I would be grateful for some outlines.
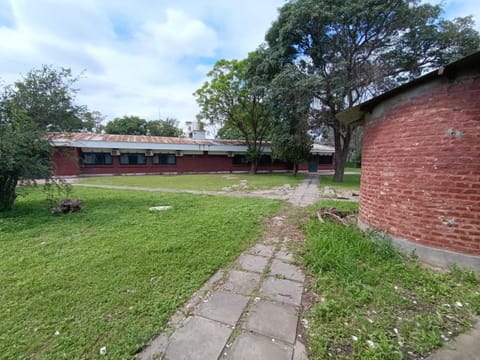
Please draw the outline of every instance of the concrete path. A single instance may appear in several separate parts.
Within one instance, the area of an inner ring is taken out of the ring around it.
[[[271,199],[288,200],[292,205],[297,206],[304,207],[312,204],[319,200],[320,196],[319,187],[318,189],[320,176],[319,174],[308,174],[308,177],[298,186],[289,192],[278,193],[270,192],[267,190],[260,190],[248,192],[236,191],[217,191],[195,190],[164,188],[158,188],[131,186],[117,185],[86,184],[71,182],[71,185],[76,186],[98,188],[122,190],[131,190],[155,192],[180,193],[185,193],[201,195],[210,195],[236,197],[241,197],[264,198]]]
[[[174,189],[170,188],[162,188],[140,187],[134,186],[112,185],[91,184],[73,183],[70,185],[76,186],[98,188],[110,189],[123,190],[136,190],[154,192],[179,193],[185,193],[201,195],[215,195],[219,196],[240,197],[265,198],[272,199],[276,199],[285,200],[289,198],[289,193],[278,194],[280,193],[268,193],[268,191],[254,191],[250,192],[232,191],[217,191],[195,190]]]
[[[304,287],[304,275],[301,269],[293,264],[293,257],[288,248],[291,234],[296,234],[297,241],[301,233],[285,221],[285,217],[280,215],[270,219],[263,240],[239,256],[231,269],[220,271],[205,284],[170,321],[168,325],[169,331],[161,334],[137,356],[138,359],[191,360],[248,360],[252,359],[273,360],[307,360],[307,354],[300,335],[297,331],[300,309]],[[310,176],[290,195],[289,202],[295,206],[307,206],[318,200],[318,176]]]
[[[297,206],[303,207],[311,205],[318,201],[320,199],[319,184],[320,176],[317,174],[309,174],[307,178],[299,185],[289,197],[289,201],[292,205]]]
[[[478,318],[474,327],[469,331],[460,335],[451,342],[446,344],[426,359],[429,360],[476,360],[480,359],[480,318]]]

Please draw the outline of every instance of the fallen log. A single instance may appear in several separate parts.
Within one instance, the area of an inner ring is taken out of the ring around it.
[[[355,211],[345,211],[334,208],[322,208],[317,211],[317,217],[321,223],[325,223],[324,216],[335,222],[344,226],[347,226],[354,223],[354,219]]]

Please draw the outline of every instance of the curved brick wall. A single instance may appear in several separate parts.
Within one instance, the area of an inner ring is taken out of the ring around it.
[[[362,158],[362,171],[359,222],[371,227],[412,243],[468,255],[480,256],[480,76],[476,74],[450,80],[443,78],[409,90],[376,106],[373,111],[365,129]]]

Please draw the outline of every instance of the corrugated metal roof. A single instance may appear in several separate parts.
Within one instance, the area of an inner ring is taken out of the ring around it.
[[[217,151],[229,151],[242,153],[247,151],[247,142],[239,140],[210,139],[200,140],[195,140],[187,138],[164,137],[135,135],[121,135],[103,134],[81,133],[60,133],[48,133],[47,138],[55,146],[69,146],[74,147],[97,148],[141,149],[160,150]],[[311,153],[314,154],[334,154],[334,148],[330,146],[314,144]],[[268,153],[271,152],[271,143],[265,142],[262,150]]]
[[[174,144],[197,145],[207,145],[211,143],[209,140],[194,140],[187,138],[167,137],[136,135],[126,135],[104,134],[82,133],[60,133],[49,133],[48,140],[57,141],[70,141],[74,142],[79,141],[88,141],[111,142],[140,143],[163,144]]]

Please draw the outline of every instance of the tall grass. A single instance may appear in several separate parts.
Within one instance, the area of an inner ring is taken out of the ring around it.
[[[413,257],[400,253],[387,240],[372,234],[366,234],[353,227],[345,227],[329,222],[322,224],[313,219],[306,229],[307,235],[304,259],[306,267],[315,278],[314,289],[321,299],[309,312],[310,325],[307,333],[313,359],[336,358],[375,359],[416,359],[426,355],[433,349],[442,345],[446,340],[468,328],[474,314],[480,314],[480,283],[474,273],[454,269],[448,274],[437,273],[424,267]]]

